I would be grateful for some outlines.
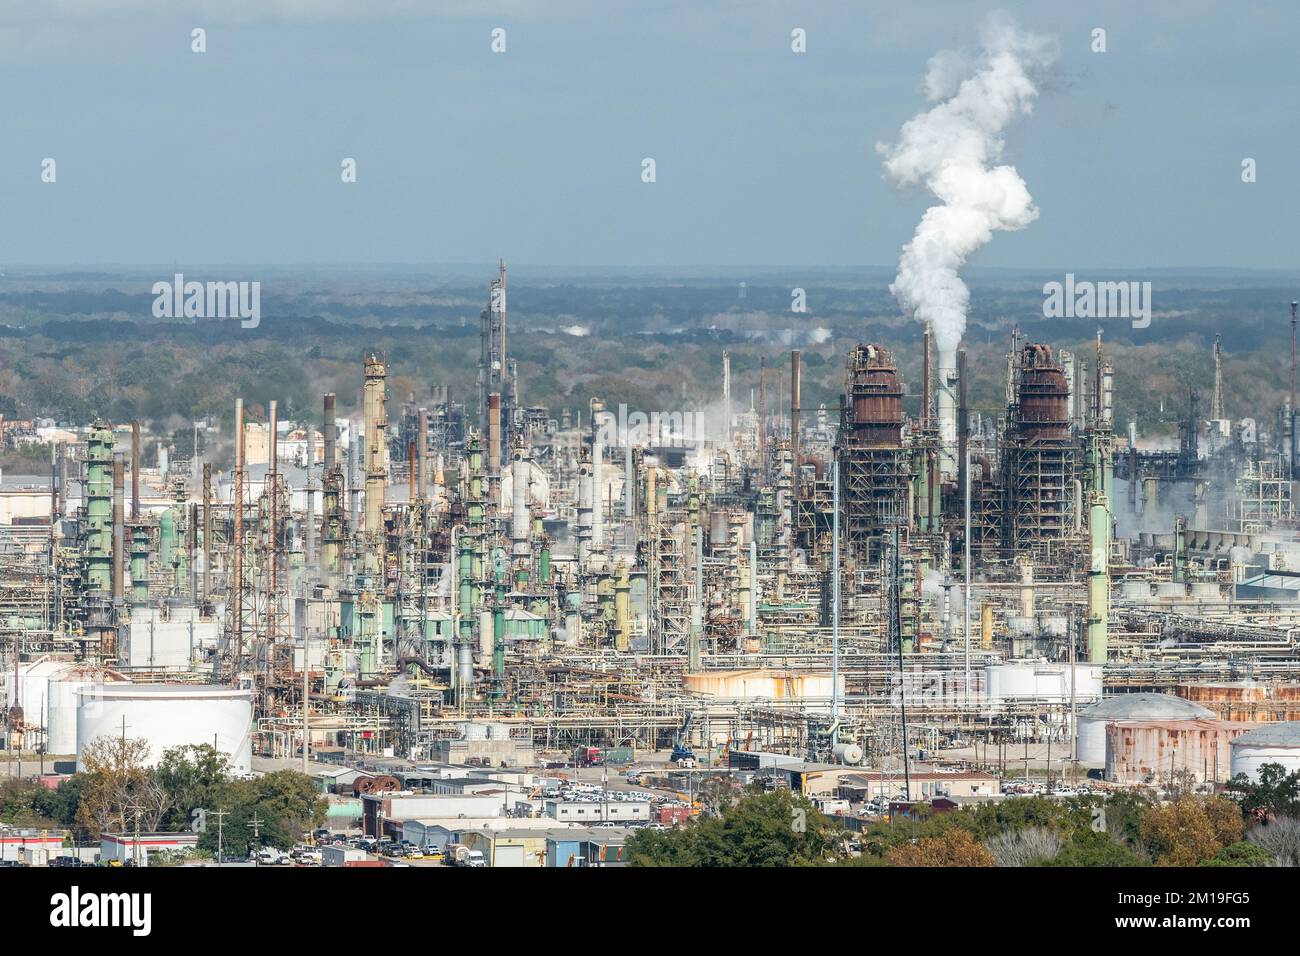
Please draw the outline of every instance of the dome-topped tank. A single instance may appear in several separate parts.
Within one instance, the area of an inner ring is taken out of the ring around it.
[[[1106,698],[1078,713],[1078,758],[1081,763],[1093,766],[1104,766],[1106,759],[1106,727],[1109,723],[1131,721],[1215,720],[1217,714],[1191,701],[1170,694],[1154,693],[1120,694]]]

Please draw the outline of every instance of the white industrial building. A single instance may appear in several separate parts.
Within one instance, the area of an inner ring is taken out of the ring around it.
[[[606,799],[594,798],[589,800],[559,799],[547,799],[544,805],[545,816],[563,822],[589,824],[602,822],[649,822],[651,805],[649,800]]]
[[[189,670],[194,662],[201,660],[206,651],[215,650],[220,637],[220,623],[214,618],[203,618],[196,607],[183,607],[163,609],[155,607],[137,607],[132,609],[130,621],[123,641],[122,652],[124,666],[134,669],[161,670]]]

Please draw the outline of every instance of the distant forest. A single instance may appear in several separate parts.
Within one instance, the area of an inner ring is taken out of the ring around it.
[[[318,417],[320,393],[335,391],[343,414],[358,406],[363,351],[379,348],[388,355],[390,407],[412,396],[425,401],[430,384],[449,384],[455,397],[474,407],[479,317],[492,271],[484,269],[482,281],[398,275],[273,275],[263,279],[260,327],[244,330],[236,319],[154,319],[150,285],[163,275],[7,274],[0,281],[0,413],[9,418],[47,417],[67,422],[143,420],[154,434],[172,434],[201,417],[230,420],[236,395],[243,397],[253,418],[274,398],[286,417]],[[703,407],[720,399],[722,350],[730,351],[735,408],[747,408],[762,356],[767,360],[769,408],[788,401],[788,353],[792,345],[804,351],[804,407],[836,409],[843,386],[845,353],[857,342],[875,342],[895,350],[913,413],[920,380],[920,328],[898,314],[885,272],[857,275],[792,269],[723,277],[583,276],[550,280],[534,271],[509,282],[509,350],[519,364],[522,402],[585,411],[591,396],[646,411]],[[1003,403],[1007,346],[1013,325],[1033,340],[1091,355],[1092,337],[1102,327],[1105,356],[1115,364],[1117,419],[1136,419],[1145,434],[1170,433],[1187,412],[1188,390],[1200,390],[1206,415],[1213,383],[1212,346],[1217,332],[1223,339],[1227,415],[1268,420],[1290,387],[1290,306],[1297,285],[1286,276],[1172,275],[1154,281],[1152,326],[1137,331],[1121,320],[1044,319],[1042,285],[1060,275],[976,276],[967,333],[973,407],[995,414]],[[791,289],[806,290],[807,312],[791,312]],[[220,274],[195,278],[257,278]]]

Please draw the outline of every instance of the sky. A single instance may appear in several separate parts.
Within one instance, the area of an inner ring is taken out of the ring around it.
[[[1291,2],[1028,3],[699,0],[367,0],[0,0],[0,265],[411,264],[510,262],[539,265],[660,267],[713,265],[892,266],[932,198],[920,188],[901,191],[885,179],[875,144],[895,142],[902,123],[925,108],[926,63],[941,50],[974,50],[988,12],[1006,10],[1023,28],[1056,38],[1060,63],[1027,115],[1009,126],[1003,157],[1024,179],[1041,215],[1023,231],[998,233],[970,259],[970,267],[1020,269],[1297,268],[1300,146],[1300,21]],[[195,27],[206,29],[207,52],[190,51]],[[806,30],[807,52],[791,52],[794,28]],[[342,182],[341,162],[356,161],[357,182]],[[1106,53],[1091,51],[1095,28],[1106,30]],[[1242,161],[1255,160],[1257,181],[1242,183]],[[55,159],[56,182],[41,182],[44,159]],[[642,182],[643,159],[655,160],[656,182]],[[496,28],[505,29],[505,53],[490,49]]]

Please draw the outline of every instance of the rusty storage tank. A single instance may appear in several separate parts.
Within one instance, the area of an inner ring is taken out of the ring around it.
[[[903,421],[902,395],[903,391],[892,355],[879,345],[859,345],[850,352],[848,363],[848,385],[851,417],[850,424],[853,442],[862,447],[900,447]]]
[[[1168,783],[1175,774],[1189,773],[1197,782],[1226,782],[1233,773],[1235,743],[1255,727],[1251,723],[1211,720],[1116,721],[1106,726],[1105,780],[1130,785]]]
[[[1132,693],[1108,697],[1079,712],[1077,725],[1077,758],[1083,764],[1094,767],[1104,766],[1107,758],[1107,727],[1117,722],[1164,722],[1188,720],[1214,720],[1215,714],[1204,707],[1174,695],[1159,693]]]
[[[1252,721],[1259,722],[1300,720],[1300,684],[1275,684],[1250,681],[1206,683],[1178,685],[1174,689],[1178,696],[1194,702],[1215,712],[1220,719],[1238,721]]]
[[[1025,344],[1021,356],[1018,397],[1021,432],[1024,437],[1034,439],[1066,439],[1069,433],[1068,405],[1069,401],[1069,388],[1061,365],[1054,360],[1050,346],[1043,344]]]

